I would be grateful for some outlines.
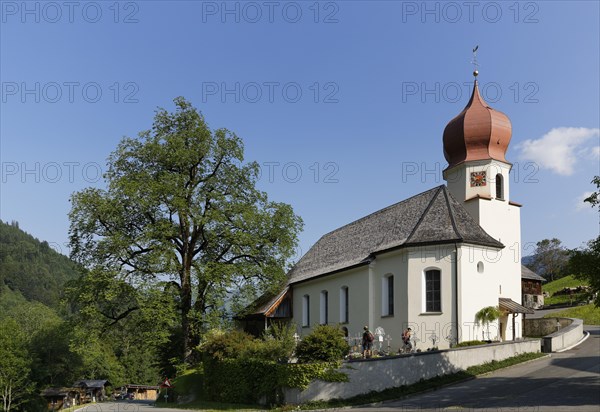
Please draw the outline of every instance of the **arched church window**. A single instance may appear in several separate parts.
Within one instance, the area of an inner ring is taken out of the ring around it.
[[[302,326],[305,327],[309,327],[310,323],[310,296],[308,295],[304,295],[302,301]]]
[[[497,174],[496,177],[495,181],[496,189],[496,198],[499,199],[504,199],[503,186],[503,177],[501,174]]]
[[[347,286],[343,286],[340,290],[340,323],[349,323],[349,290]]]
[[[326,290],[322,290],[320,296],[320,324],[324,325],[328,323],[328,291]]]
[[[434,269],[425,271],[425,312],[441,312],[441,271]]]
[[[391,273],[382,278],[382,316],[390,316],[394,315],[394,277]]]

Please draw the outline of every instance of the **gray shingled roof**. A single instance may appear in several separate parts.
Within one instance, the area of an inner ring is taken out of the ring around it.
[[[521,278],[524,279],[536,280],[544,282],[547,280],[531,270],[527,267],[523,265],[521,265]]]
[[[504,245],[486,233],[464,208],[448,191],[446,186],[442,185],[380,210],[324,235],[296,264],[289,273],[289,283],[291,284],[370,262],[376,254],[395,248],[420,245],[461,242],[502,249]]]

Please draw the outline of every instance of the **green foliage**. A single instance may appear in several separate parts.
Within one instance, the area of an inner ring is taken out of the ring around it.
[[[246,356],[248,356],[252,353],[256,352],[259,344],[257,340],[252,336],[240,330],[232,330],[226,331],[215,329],[208,332],[204,335],[202,344],[197,348],[199,352],[203,354],[203,359],[212,360],[235,359]]]
[[[200,113],[184,98],[176,98],[175,112],[158,109],[151,129],[140,133],[138,138],[124,138],[110,156],[105,177],[107,190],[88,188],[73,195],[70,216],[70,242],[73,259],[98,273],[107,272],[106,281],[118,285],[110,288],[117,295],[103,297],[108,306],[99,313],[114,313],[116,318],[129,315],[131,294],[122,283],[167,291],[157,284],[157,277],[169,278],[171,287],[177,292],[178,315],[182,339],[181,358],[187,358],[207,327],[226,317],[224,301],[227,297],[235,306],[252,295],[278,287],[285,278],[287,261],[293,254],[302,222],[289,205],[270,201],[265,193],[256,189],[260,166],[255,162],[244,163],[244,149],[242,140],[228,129],[211,130]],[[234,285],[243,295],[231,294]],[[116,298],[125,293],[126,303]]]
[[[292,355],[296,347],[296,342],[294,338],[295,328],[295,323],[281,323],[273,323],[264,333],[262,337],[262,343],[259,347],[255,357],[262,359],[271,360],[286,363]]]
[[[203,359],[211,359],[218,360],[227,359],[250,358],[286,363],[293,353],[295,346],[295,341],[293,336],[294,330],[293,325],[281,324],[273,324],[263,335],[261,339],[257,339],[250,335],[242,331],[236,330],[229,330],[225,331],[218,329],[214,329],[206,333],[203,337],[203,342],[197,347],[197,351],[201,354]]]
[[[339,329],[335,327],[327,325],[319,325],[299,343],[296,349],[296,354],[300,362],[318,362],[316,361],[328,362],[340,360],[348,353],[349,347],[344,338],[343,332]]]
[[[478,311],[475,315],[475,319],[476,323],[487,327],[488,340],[490,335],[489,327],[490,323],[498,319],[502,314],[498,307],[488,306],[490,307],[485,307]]]
[[[588,242],[587,247],[570,251],[570,258],[569,267],[572,273],[574,273],[577,278],[588,283],[594,296],[594,302],[596,307],[600,307],[600,235],[597,238]]]
[[[546,315],[545,317],[562,317],[577,318],[582,319],[585,325],[600,325],[600,308],[592,304],[587,305],[574,307],[557,312]]]
[[[218,361],[212,361],[205,365],[205,392],[212,401],[224,401],[240,403],[257,403],[264,397],[269,404],[279,404],[283,401],[282,394],[283,388],[293,388],[306,389],[312,380],[319,379],[332,382],[348,382],[347,374],[334,370],[341,365],[335,362],[331,363],[326,362],[305,364],[283,364],[265,360],[249,358],[240,358],[238,359],[225,359]]]
[[[0,321],[0,397],[3,403],[3,411],[8,412],[16,407],[25,400],[27,395],[34,389],[29,377],[31,370],[31,360],[27,348],[27,336],[20,326],[15,320],[5,318]]]
[[[564,276],[568,261],[568,252],[559,239],[555,238],[551,239],[544,239],[536,243],[536,249],[533,257],[532,266],[533,270],[543,276],[547,279],[554,280]]]
[[[0,295],[2,292],[4,283],[13,291],[19,291],[26,299],[40,302],[55,309],[59,308],[59,302],[62,296],[63,285],[68,281],[77,277],[78,268],[71,260],[52,249],[47,242],[39,240],[19,229],[17,222],[10,224],[0,221]]]
[[[590,203],[592,207],[594,207],[600,205],[600,176],[596,176],[592,179],[591,183],[595,185],[596,187],[596,191],[591,194],[590,196],[585,199],[584,198],[584,202]],[[600,212],[600,206],[599,208],[599,214]]]
[[[483,341],[477,340],[470,340],[472,341],[467,341],[461,342],[454,346],[455,348],[464,347],[474,346],[481,345],[485,345],[488,343]]]

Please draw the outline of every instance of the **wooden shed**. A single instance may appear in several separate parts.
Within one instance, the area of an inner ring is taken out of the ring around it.
[[[128,395],[126,398],[136,400],[156,400],[158,396],[159,390],[159,386],[144,385],[132,384],[127,384],[118,389],[121,395]]]

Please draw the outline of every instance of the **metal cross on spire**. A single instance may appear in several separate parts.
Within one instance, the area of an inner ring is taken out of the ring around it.
[[[473,51],[473,60],[470,62],[474,65],[474,69],[473,74],[476,78],[479,73],[478,72],[478,67],[479,65],[477,61],[477,53],[479,46],[477,45],[473,48],[472,53]]]

